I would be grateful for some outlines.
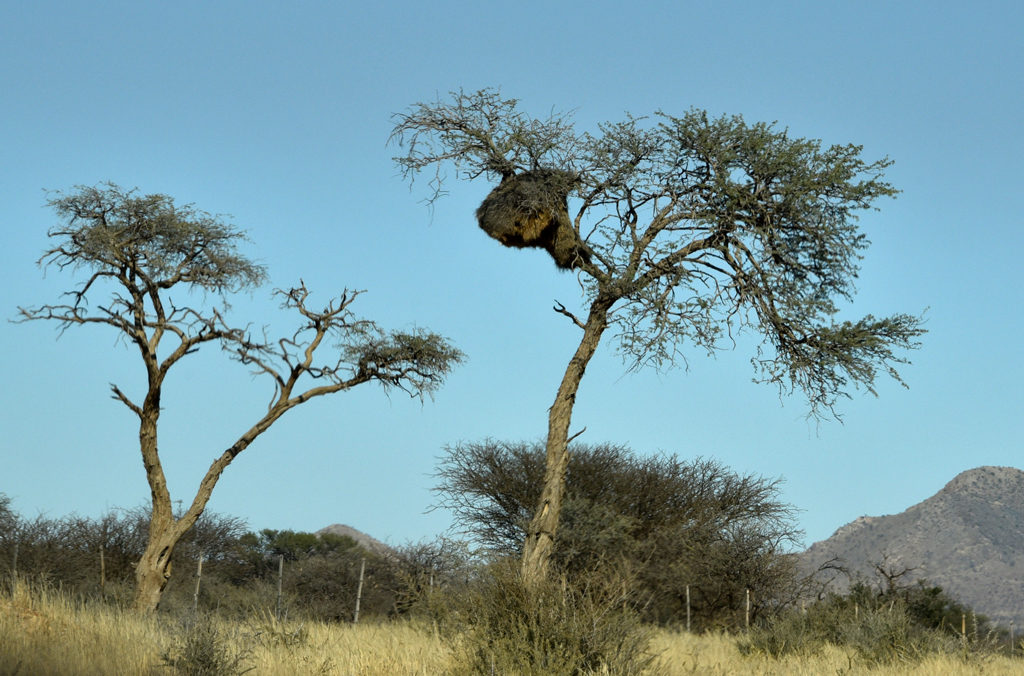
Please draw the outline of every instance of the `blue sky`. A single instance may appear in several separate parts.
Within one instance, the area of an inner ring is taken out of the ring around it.
[[[303,279],[323,302],[346,287],[368,290],[353,308],[389,328],[428,327],[450,337],[470,358],[425,405],[369,386],[295,409],[235,461],[217,487],[209,509],[247,519],[251,526],[311,530],[342,521],[393,544],[435,535],[451,523],[446,512],[430,511],[435,459],[445,444],[485,438],[537,439],[578,331],[551,309],[553,299],[579,307],[574,276],[558,272],[543,252],[503,249],[477,229],[472,212],[490,188],[483,182],[455,186],[432,214],[420,203],[426,186],[403,184],[386,145],[393,113],[456,88],[499,87],[535,115],[571,109],[581,131],[625,115],[699,108],[785,125],[796,136],[863,145],[866,158],[892,157],[889,179],[904,192],[860,220],[871,241],[851,314],[927,313],[929,335],[903,372],[910,390],[883,380],[877,398],[861,392],[839,406],[845,422],[808,423],[804,401],[752,383],[748,351],[690,355],[688,370],[627,374],[610,341],[598,352],[579,393],[573,428],[587,427],[584,441],[626,443],[638,452],[714,457],[738,472],[785,478],[781,496],[798,508],[808,545],[860,515],[893,514],[931,495],[961,471],[984,464],[1021,467],[1022,292],[1019,280],[1024,90],[1024,16],[1017,3],[658,3],[429,3],[87,3],[4,3],[0,11],[0,190],[4,206],[0,271],[6,317],[14,318],[17,306],[51,302],[77,278],[34,266],[55,220],[44,191],[109,180],[230,217],[253,238],[248,253],[268,266],[272,284],[234,302],[238,320],[288,329],[269,292]],[[132,415],[108,396],[110,381],[137,395],[143,383],[139,358],[102,329],[73,329],[58,340],[54,325],[3,323],[0,332],[6,386],[0,394],[0,488],[24,515],[99,514],[110,508],[141,505],[148,498]],[[161,445],[174,498],[190,501],[201,473],[264,410],[268,387],[213,349],[183,364],[167,383]]]

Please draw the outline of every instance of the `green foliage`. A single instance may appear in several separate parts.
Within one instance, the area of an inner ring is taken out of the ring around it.
[[[982,616],[977,616],[938,587],[922,582],[908,587],[892,587],[878,592],[863,583],[855,583],[845,595],[832,595],[807,607],[803,612],[791,610],[770,618],[751,631],[740,643],[741,651],[748,653],[760,653],[778,657],[788,654],[809,654],[817,652],[826,644],[850,647],[865,664],[885,664],[898,661],[913,661],[935,653],[958,654],[993,651],[999,636]],[[968,617],[968,634],[961,634],[961,620]]]
[[[27,520],[8,507],[6,514],[0,514],[0,571],[12,569],[16,553],[18,570],[38,580],[49,580],[83,595],[102,595],[120,601],[134,582],[134,567],[145,547],[149,521],[149,509],[141,508],[112,510],[94,519],[71,515],[63,518],[37,517]],[[172,587],[187,588],[195,572],[195,564],[201,553],[204,558],[204,573],[210,580],[219,574],[228,575],[238,563],[238,539],[245,531],[244,521],[233,517],[206,512],[183,538],[173,553]]]
[[[824,145],[818,140],[795,137],[773,123],[748,123],[739,115],[714,116],[695,108],[676,116],[663,112],[600,124],[594,132],[577,132],[571,114],[556,112],[534,119],[494,88],[473,92],[455,91],[446,99],[416,104],[395,116],[392,138],[405,152],[394,159],[409,180],[428,170],[431,202],[443,194],[444,169],[454,167],[456,178],[498,180],[543,168],[571,178],[569,210],[572,233],[589,255],[576,262],[588,307],[609,309],[598,334],[607,326],[615,330],[619,350],[631,366],[668,367],[685,360],[688,348],[710,352],[735,347],[734,336],[745,329],[763,340],[751,360],[759,380],[806,394],[813,415],[831,412],[837,399],[862,386],[871,392],[880,370],[902,383],[895,367],[906,362],[902,352],[918,347],[922,318],[901,313],[881,320],[869,315],[854,321],[839,319],[839,303],[853,298],[859,263],[869,242],[857,226],[858,213],[899,192],[884,178],[890,159],[863,160],[861,145]]]
[[[290,562],[311,556],[342,552],[356,547],[357,543],[350,537],[329,533],[319,535],[312,533],[287,530],[279,531],[271,529],[262,529],[259,534],[248,533],[242,538],[241,543],[251,548],[256,556],[276,561],[279,556]]]
[[[143,196],[112,183],[95,186],[76,186],[73,192],[56,194],[48,203],[67,224],[50,230],[50,236],[59,239],[58,247],[48,252],[41,262],[92,268],[97,275],[115,277],[133,268],[144,276],[146,284],[162,290],[180,283],[211,291],[223,292],[258,286],[266,279],[265,269],[237,252],[236,245],[246,239],[243,233],[216,217],[196,209],[191,205],[175,205],[171,197],[157,194]]]
[[[754,476],[741,476],[710,460],[682,461],[674,456],[638,457],[622,445],[571,446],[565,500],[554,553],[555,566],[562,574],[573,574],[628,560],[637,577],[631,598],[647,621],[663,623],[683,622],[686,616],[686,587],[690,587],[691,619],[699,629],[742,626],[746,589],[752,589],[754,618],[793,597],[796,575],[792,559],[783,552],[799,533],[794,524],[792,509],[778,498],[779,482]],[[546,456],[542,445],[488,441],[450,446],[442,457],[438,469],[440,504],[454,512],[457,524],[493,552],[504,555],[517,555],[525,537],[525,525],[539,498]]]
[[[424,619],[434,622],[443,622],[449,617],[453,597],[465,593],[471,579],[475,578],[479,562],[467,543],[443,537],[434,540],[408,544],[395,550],[393,561],[397,585],[396,590],[395,611],[398,615]]]
[[[10,507],[11,501],[9,497],[4,493],[0,493],[0,538],[5,538],[13,534],[17,521],[17,516]]]
[[[647,673],[655,657],[648,652],[649,634],[626,601],[629,578],[613,572],[595,573],[577,579],[571,584],[565,580],[544,582],[537,588],[525,588],[513,561],[505,560],[488,567],[478,582],[457,602],[458,618],[444,627],[458,652],[453,674],[517,674],[525,676],[566,676],[579,674],[610,673],[626,676]]]
[[[949,595],[939,586],[930,584],[921,579],[916,585],[903,589],[898,592],[906,605],[908,613],[914,623],[926,627],[942,630],[948,633],[958,633],[962,627],[964,617],[971,618],[970,630],[976,637],[980,634],[988,634],[993,629],[987,617],[975,613],[967,606]]]
[[[439,387],[452,368],[465,360],[465,355],[439,334],[424,330],[383,332],[373,327],[362,335],[360,341],[347,344],[343,350],[346,360],[353,364],[358,372],[375,374],[377,380],[384,388],[397,387],[413,396],[432,395]]]
[[[276,589],[280,558],[284,557],[284,573],[282,584],[286,612],[304,617],[330,621],[349,621],[353,619],[361,566],[365,563],[365,575],[360,614],[364,617],[383,617],[393,613],[401,584],[398,580],[395,561],[364,549],[349,537],[331,533],[319,534],[286,530],[262,529],[259,533],[248,533],[241,537],[237,549],[237,564],[232,577],[234,584],[263,590],[263,599],[272,598],[270,588]]]
[[[183,621],[181,629],[173,645],[164,651],[161,657],[166,665],[171,667],[181,676],[239,676],[255,669],[246,665],[251,659],[251,650],[241,647],[237,637],[230,636],[220,629],[214,617],[192,616]]]
[[[244,522],[236,518],[206,512],[175,548],[170,579],[160,607],[168,615],[184,614],[193,608],[198,558],[204,556],[198,607],[217,610],[218,615],[237,618],[248,616],[253,609],[275,609],[279,556],[285,556],[283,591],[286,612],[293,616],[327,620],[352,621],[361,561],[367,559],[361,613],[365,618],[384,618],[396,612],[396,599],[406,591],[398,562],[364,550],[347,536],[264,529],[258,534],[246,531]],[[18,572],[31,579],[56,584],[75,594],[121,604],[128,603],[135,580],[133,568],[145,547],[149,516],[148,509],[115,510],[95,520],[80,517],[24,519],[9,508],[9,501],[0,496],[0,573],[11,571],[16,553]],[[100,544],[103,548],[103,578],[101,586]]]
[[[924,634],[910,638],[911,624],[902,605],[882,608],[861,608],[857,614],[843,604],[815,604],[805,612],[791,611],[768,619],[765,624],[754,629],[740,640],[741,651],[747,653],[756,652],[778,657],[788,654],[811,654],[819,651],[827,644],[851,647],[863,658],[878,662],[887,662],[898,658],[907,659],[916,653],[916,643]]]

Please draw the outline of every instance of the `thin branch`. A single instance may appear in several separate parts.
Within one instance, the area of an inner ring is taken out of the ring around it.
[[[581,430],[574,434],[573,434],[567,438],[566,444],[568,444],[580,436],[586,431],[587,427],[583,427]]]
[[[112,399],[113,398],[120,401],[133,412],[142,419],[143,413],[142,408],[137,405],[128,398],[115,384],[111,383],[110,387],[113,393]]]
[[[573,321],[575,325],[582,329],[586,328],[585,324],[578,319],[574,314],[567,310],[563,304],[556,300],[555,301],[556,304],[553,308],[554,311],[567,317]]]

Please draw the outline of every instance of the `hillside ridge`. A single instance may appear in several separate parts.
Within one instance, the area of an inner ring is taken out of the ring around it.
[[[387,555],[393,552],[392,548],[386,544],[365,533],[345,524],[335,523],[320,529],[315,534],[319,536],[328,533],[336,535],[350,537],[358,544],[367,550],[378,554]]]
[[[940,586],[979,612],[1003,623],[1024,621],[1024,471],[1013,467],[983,466],[961,472],[935,494],[897,514],[878,516],[862,516],[836,530],[831,537],[811,545],[801,556],[802,567],[809,572],[832,558],[839,558],[856,580],[876,581],[874,564],[884,562],[887,568],[914,568],[904,579],[925,579]],[[842,591],[850,582],[843,576],[836,576],[831,583],[833,590]]]

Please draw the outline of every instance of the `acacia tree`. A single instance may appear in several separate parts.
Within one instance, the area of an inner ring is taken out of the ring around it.
[[[111,394],[138,417],[140,450],[152,498],[147,545],[136,569],[135,610],[155,611],[170,575],[171,556],[175,546],[200,517],[223,470],[287,411],[311,399],[347,390],[364,383],[377,382],[386,389],[398,388],[418,398],[431,394],[464,355],[441,336],[427,331],[384,331],[371,321],[357,317],[350,307],[361,292],[346,290],[320,310],[310,305],[310,293],[304,285],[275,292],[285,309],[298,313],[299,323],[293,334],[276,339],[253,335],[249,328],[228,325],[226,315],[228,294],[260,285],[266,277],[264,268],[241,254],[237,247],[246,237],[237,228],[189,205],[179,207],[166,195],[140,195],[111,183],[95,187],[79,186],[69,193],[59,193],[48,203],[63,221],[48,232],[53,244],[39,260],[40,266],[85,271],[88,275],[80,287],[66,293],[67,302],[19,309],[21,320],[55,320],[63,331],[74,325],[100,324],[114,328],[140,355],[147,379],[144,394],[134,399],[114,383]],[[175,516],[158,448],[158,426],[163,386],[171,367],[209,342],[219,344],[232,358],[271,380],[274,392],[264,414],[212,461],[187,509]],[[220,302],[188,304],[197,291]]]
[[[922,318],[904,314],[883,318],[840,319],[837,301],[852,299],[859,261],[869,241],[857,228],[855,213],[899,192],[882,178],[890,160],[865,161],[859,145],[822,146],[821,141],[797,138],[769,123],[748,124],[739,116],[713,117],[697,109],[678,116],[662,113],[600,125],[595,133],[577,132],[568,113],[554,113],[543,119],[532,118],[494,89],[452,93],[449,99],[417,104],[396,116],[392,138],[405,152],[395,159],[407,179],[429,170],[432,202],[442,195],[447,169],[454,169],[456,179],[499,179],[554,170],[571,174],[569,221],[582,250],[571,262],[583,287],[583,311],[576,314],[560,303],[554,307],[582,332],[549,411],[544,486],[523,546],[522,573],[528,584],[546,576],[563,497],[571,416],[580,381],[604,334],[611,329],[630,368],[671,366],[684,359],[685,346],[712,352],[735,345],[734,336],[745,329],[762,340],[751,360],[758,381],[776,384],[783,393],[804,392],[811,416],[835,415],[836,399],[862,386],[872,393],[879,370],[902,382],[895,365],[907,362],[900,352],[918,346]]]

